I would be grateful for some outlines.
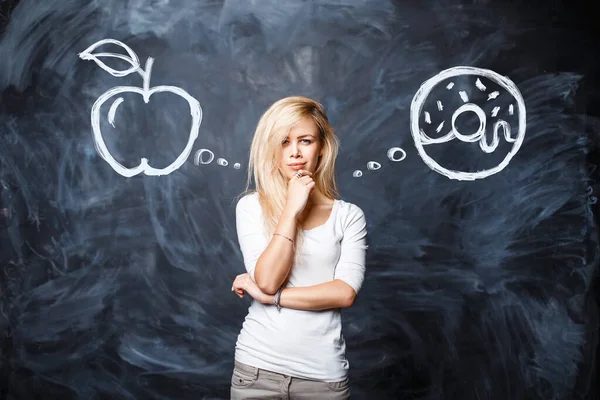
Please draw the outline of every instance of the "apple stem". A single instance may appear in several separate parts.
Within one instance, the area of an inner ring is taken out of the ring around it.
[[[143,94],[144,100],[147,104],[149,101],[149,92],[151,76],[151,72],[154,60],[152,57],[148,57],[145,67],[142,71],[141,67],[138,72],[139,72],[143,79]]]

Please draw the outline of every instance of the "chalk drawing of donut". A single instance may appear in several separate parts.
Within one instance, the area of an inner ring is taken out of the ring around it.
[[[518,151],[524,139],[526,128],[526,111],[523,97],[515,84],[509,79],[491,70],[465,66],[456,66],[443,71],[423,83],[413,98],[410,110],[411,131],[417,151],[427,166],[433,170],[451,179],[468,181],[485,178],[503,170]],[[503,160],[497,165],[491,168],[477,171],[462,171],[452,170],[441,165],[426,152],[425,146],[438,145],[457,139],[462,142],[469,143],[478,142],[481,151],[488,154],[493,153],[499,145],[501,134],[507,143],[511,143],[512,147]],[[489,118],[498,118],[492,126],[490,134],[486,132],[488,117],[481,106],[470,101],[468,92],[474,88],[457,87],[451,79],[461,76],[468,76],[476,79],[474,85],[477,90],[486,94],[487,102],[493,102],[502,93],[497,90],[488,92],[488,88],[484,82],[490,81],[512,96],[513,101],[503,111],[505,115],[516,116],[517,124],[516,135],[510,123],[498,117],[501,110],[501,106],[496,106],[491,110]],[[424,127],[432,127],[432,113],[440,112],[445,108],[441,100],[436,100],[436,107],[432,110],[424,111],[425,102],[430,94],[440,87],[444,88],[440,83],[449,80],[445,87],[447,91],[457,91],[463,104],[454,111],[450,121],[443,120],[435,127],[435,132],[442,135],[438,137],[426,133]],[[473,112],[479,121],[479,127],[475,132],[467,134],[460,132],[456,126],[456,120],[462,113]]]

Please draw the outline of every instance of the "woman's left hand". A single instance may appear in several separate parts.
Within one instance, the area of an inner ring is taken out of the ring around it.
[[[266,294],[259,289],[257,285],[253,280],[248,273],[244,273],[237,276],[233,283],[232,289],[241,299],[246,291],[249,295],[257,301],[263,304],[269,304],[273,302],[274,296]]]

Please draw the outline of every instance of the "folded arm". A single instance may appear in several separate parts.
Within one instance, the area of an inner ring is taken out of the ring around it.
[[[356,293],[353,288],[341,280],[337,279],[332,281],[307,287],[289,287],[282,290],[280,301],[280,305],[285,308],[300,310],[318,311],[327,309],[346,308],[352,306],[356,297]],[[266,295],[262,301],[265,304],[273,304],[274,295]]]
[[[287,287],[282,290],[280,301],[281,307],[303,310],[319,310],[348,307],[352,305],[362,285],[364,279],[367,243],[366,239],[367,233],[365,216],[361,209],[352,205],[343,222],[343,237],[341,241],[341,251],[332,281],[305,287]],[[238,236],[246,268],[250,277],[264,296],[257,300],[267,304],[272,304],[275,293],[288,277],[294,261],[294,250],[291,243],[283,237],[275,236],[269,240],[262,234],[262,221],[260,217],[260,206],[248,202],[256,199],[241,199],[236,210]],[[283,215],[279,222],[278,231],[287,236],[295,233],[295,217]]]
[[[274,294],[287,278],[293,265],[294,257],[294,251],[293,244],[285,236],[295,241],[296,227],[296,216],[289,213],[284,213],[279,220],[276,231],[285,237],[275,235],[269,240],[263,235],[263,221],[261,217],[261,209],[256,197],[247,196],[241,199],[236,206],[236,227],[240,245],[244,258],[246,269],[261,291],[267,294]]]
[[[363,212],[357,207],[353,207],[344,222],[344,233],[341,243],[341,250],[340,257],[336,265],[333,280],[320,284],[304,287],[287,287],[282,290],[280,301],[281,307],[301,310],[321,310],[337,308],[347,308],[352,306],[363,283],[365,271],[367,245],[366,240],[367,233],[366,222]],[[274,296],[267,295],[261,300],[266,304],[273,304]]]
[[[254,272],[256,283],[262,291],[268,294],[274,294],[287,278],[291,270],[294,260],[294,249],[293,244],[288,238],[295,241],[296,233],[296,216],[285,213],[280,217],[276,232],[284,236],[273,235],[268,245],[257,261]]]

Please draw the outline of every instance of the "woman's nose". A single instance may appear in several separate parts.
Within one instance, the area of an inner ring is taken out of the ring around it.
[[[291,150],[291,154],[293,157],[297,157],[299,153],[299,149],[297,145],[293,144]]]

